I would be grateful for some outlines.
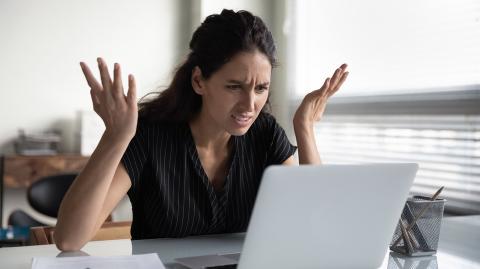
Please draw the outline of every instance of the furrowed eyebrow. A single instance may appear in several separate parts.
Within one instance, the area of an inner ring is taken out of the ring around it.
[[[245,84],[244,82],[232,79],[227,80],[228,83],[239,84],[243,84],[241,85]],[[257,84],[257,86],[267,86],[271,83],[269,82],[263,82],[265,83]]]
[[[265,83],[258,84],[257,86],[265,86],[265,87],[269,85],[270,83],[269,82],[265,82]]]

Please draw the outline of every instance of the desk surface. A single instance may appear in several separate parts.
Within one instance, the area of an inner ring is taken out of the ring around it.
[[[116,240],[89,242],[80,252],[64,253],[59,252],[54,245],[5,248],[0,248],[0,268],[23,269],[31,268],[31,258],[38,256],[71,256],[88,255],[97,256],[126,255],[156,252],[167,267],[177,269],[185,268],[174,263],[173,259],[180,257],[221,253],[240,252],[245,234],[227,234],[223,235],[201,236],[178,239],[158,239],[131,241],[127,240]],[[418,269],[455,268],[480,268],[480,216],[471,216],[467,217],[455,217],[445,218],[442,227],[438,253],[434,256],[415,258],[408,258],[387,252],[381,268],[395,269],[400,268]]]

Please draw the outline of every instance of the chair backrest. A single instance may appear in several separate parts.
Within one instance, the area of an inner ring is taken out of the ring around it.
[[[124,221],[120,222],[105,222],[96,234],[91,240],[92,241],[106,240],[121,239],[130,239],[131,237],[130,231],[131,225],[131,221]],[[40,227],[34,227],[30,228],[30,245],[40,245],[53,244],[55,243],[54,234],[54,227],[48,226],[44,226]]]
[[[35,182],[29,187],[27,192],[27,196],[29,203],[33,208],[39,212],[48,216],[56,218],[58,214],[58,210],[60,206],[62,200],[68,189],[73,182],[77,175],[75,172],[70,174],[63,174],[44,177]]]

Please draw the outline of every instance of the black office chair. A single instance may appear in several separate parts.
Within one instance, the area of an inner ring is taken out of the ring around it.
[[[30,205],[37,211],[50,217],[57,218],[60,205],[62,200],[68,189],[78,174],[74,173],[69,174],[63,174],[44,177],[33,183],[27,190],[27,198]],[[18,209],[11,213],[8,220],[8,225],[30,227],[39,226],[43,226],[47,225],[39,221],[38,221],[22,210]]]

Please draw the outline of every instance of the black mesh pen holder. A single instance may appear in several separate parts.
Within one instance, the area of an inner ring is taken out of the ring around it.
[[[413,198],[409,198],[406,203],[397,226],[390,246],[390,250],[404,255],[413,256],[423,256],[435,254],[437,250],[445,203],[446,199],[437,199],[433,201],[428,197],[418,196],[414,196]]]

